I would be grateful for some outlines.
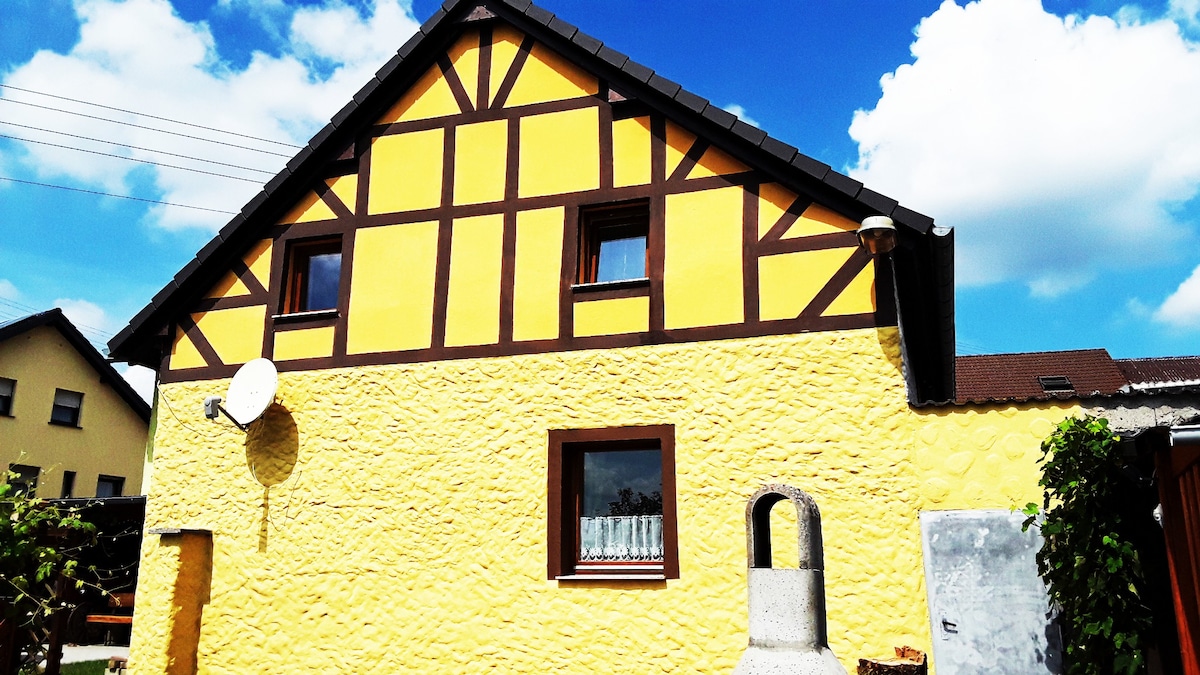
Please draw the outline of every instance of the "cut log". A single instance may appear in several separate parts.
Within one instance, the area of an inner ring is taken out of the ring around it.
[[[892,659],[860,659],[857,671],[858,675],[927,675],[928,667],[925,654],[919,650],[906,646],[895,648],[896,657]]]

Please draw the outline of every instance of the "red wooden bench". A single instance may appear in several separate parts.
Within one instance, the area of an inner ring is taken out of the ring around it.
[[[112,593],[108,599],[108,606],[118,613],[100,614],[90,614],[86,616],[86,623],[106,626],[104,645],[112,645],[112,626],[131,625],[133,618],[132,613],[135,602],[135,593]]]

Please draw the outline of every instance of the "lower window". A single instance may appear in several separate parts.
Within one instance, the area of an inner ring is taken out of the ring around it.
[[[16,464],[9,464],[9,472],[8,481],[13,487],[13,494],[26,494],[35,496],[40,472],[40,467],[28,465]]]
[[[119,497],[123,495],[124,477],[100,475],[97,481],[96,492],[95,496],[98,498],[107,497]]]
[[[679,578],[675,498],[673,425],[576,430],[552,430],[549,435],[549,472],[548,577],[643,576],[654,578]]]

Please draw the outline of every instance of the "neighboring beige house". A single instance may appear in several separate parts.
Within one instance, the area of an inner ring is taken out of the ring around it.
[[[21,475],[17,480],[42,498],[141,495],[150,408],[58,309],[0,324],[0,465]]]

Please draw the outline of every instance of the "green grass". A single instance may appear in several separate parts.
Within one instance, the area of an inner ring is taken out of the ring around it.
[[[106,671],[108,660],[102,660],[88,661],[66,664],[61,665],[61,675],[103,675]]]

